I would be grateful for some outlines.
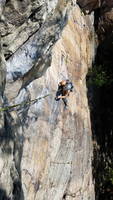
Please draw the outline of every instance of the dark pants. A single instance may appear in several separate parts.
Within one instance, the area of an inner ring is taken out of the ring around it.
[[[67,105],[67,99],[65,98],[62,99],[66,108]]]
[[[59,87],[56,93],[56,96],[55,100],[58,101],[60,100],[60,98],[56,98],[61,95],[62,96],[63,95],[62,92],[62,86],[59,86]],[[64,102],[65,108],[67,105],[67,100],[68,99],[64,98],[61,100]]]

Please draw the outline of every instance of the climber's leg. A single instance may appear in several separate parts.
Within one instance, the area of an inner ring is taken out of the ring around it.
[[[68,102],[66,98],[61,99],[63,100],[65,107],[66,108],[68,106],[67,103]]]

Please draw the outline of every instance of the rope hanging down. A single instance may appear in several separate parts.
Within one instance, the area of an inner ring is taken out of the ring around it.
[[[46,95],[41,97],[40,97],[36,99],[31,100],[26,102],[23,102],[19,104],[14,104],[16,105],[2,107],[0,108],[0,112],[9,110],[16,107],[24,105],[28,104],[26,105],[28,105],[32,103],[34,104],[35,103],[41,99],[45,98],[51,95],[49,94]]]

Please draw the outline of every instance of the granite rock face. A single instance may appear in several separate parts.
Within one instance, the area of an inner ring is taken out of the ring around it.
[[[99,39],[99,43],[100,43],[105,39],[112,35],[113,25],[113,0],[87,0],[81,1],[83,0],[77,0],[78,5],[79,5],[84,13],[91,13],[93,10],[95,13],[95,24],[94,22],[95,29]]]
[[[20,104],[22,105],[1,113],[0,124],[0,187],[1,199],[36,200],[59,200],[64,199],[69,200],[73,199],[78,200],[95,200],[93,180],[92,179],[92,168],[91,164],[92,152],[92,146],[90,117],[87,99],[86,76],[88,69],[91,65],[94,58],[95,45],[94,40],[93,14],[85,16],[81,11],[75,1],[57,0],[21,1],[8,0],[10,1],[0,1],[1,5],[1,19],[0,23],[1,29],[1,46],[0,83],[1,105],[7,106],[11,105]],[[68,108],[65,110],[62,100],[58,102],[54,100],[59,81],[69,78],[74,83],[74,90],[70,95],[68,99]],[[26,103],[36,98],[40,98],[37,102]]]

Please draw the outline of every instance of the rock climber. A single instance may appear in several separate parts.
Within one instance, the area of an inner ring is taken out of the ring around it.
[[[59,82],[58,87],[58,91],[57,89],[55,100],[58,101],[61,99],[63,100],[65,107],[65,109],[68,105],[67,106],[67,101],[66,97],[68,97],[71,91],[72,93],[73,89],[73,86],[72,81],[71,83],[68,79],[66,80],[61,80],[63,81]]]

